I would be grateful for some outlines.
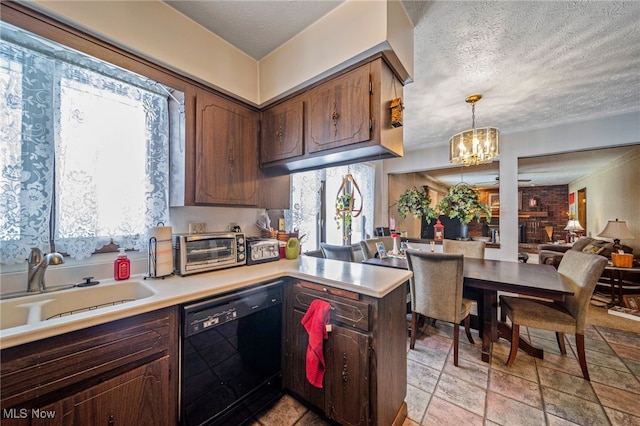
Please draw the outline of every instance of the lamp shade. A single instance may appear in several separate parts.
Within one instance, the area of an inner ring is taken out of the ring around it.
[[[617,218],[616,221],[610,220],[602,231],[598,235],[599,237],[612,238],[617,243],[622,239],[635,239],[634,235],[629,231],[625,221],[620,221],[619,222]]]
[[[584,228],[580,225],[579,221],[574,219],[570,219],[567,224],[567,225],[564,229],[564,230],[573,231],[584,231]]]

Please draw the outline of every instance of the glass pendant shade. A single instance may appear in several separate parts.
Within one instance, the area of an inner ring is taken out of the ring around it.
[[[492,162],[499,154],[499,130],[494,127],[486,127],[482,128],[475,128],[458,133],[451,137],[449,142],[450,148],[450,163],[468,166]]]
[[[456,134],[451,137],[449,141],[450,148],[449,161],[453,164],[460,164],[464,166],[468,166],[492,162],[495,158],[499,156],[499,130],[494,127],[488,127],[476,128],[475,123],[475,103],[479,101],[483,96],[478,94],[469,96],[464,100],[472,105],[472,128]]]

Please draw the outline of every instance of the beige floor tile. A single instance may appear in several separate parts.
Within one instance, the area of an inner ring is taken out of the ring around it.
[[[634,416],[630,414],[612,409],[613,408],[604,407],[606,413],[608,417],[611,422],[612,426],[640,426],[640,417]]]
[[[605,425],[609,423],[603,408],[600,404],[583,399],[549,388],[543,386],[542,391],[544,406],[546,412],[578,424],[585,425]]]
[[[489,382],[489,390],[495,393],[512,397],[516,395],[518,400],[535,408],[542,409],[543,405],[539,386],[537,382],[530,381],[495,369],[491,371]]]
[[[538,371],[541,385],[550,388],[594,402],[598,401],[596,396],[589,381],[584,380],[581,374],[579,377],[574,375],[551,369],[540,367]]]
[[[640,417],[640,404],[637,403],[640,401],[640,395],[637,393],[623,390],[616,387],[606,385],[598,383],[592,383],[593,388],[600,401],[603,406],[607,407],[639,417]]]
[[[425,416],[421,424],[438,426],[445,425],[483,425],[483,416],[474,413],[445,400],[434,396],[429,406]]]
[[[436,388],[434,395],[438,397],[481,416],[484,414],[485,404],[486,389],[475,385],[447,374],[443,374],[440,379]]]
[[[489,391],[487,397],[487,412],[486,416],[488,420],[505,425],[519,425],[524,426],[528,425],[535,426],[545,423],[545,418],[544,413],[541,409],[535,408],[520,401],[506,397],[495,392]]]

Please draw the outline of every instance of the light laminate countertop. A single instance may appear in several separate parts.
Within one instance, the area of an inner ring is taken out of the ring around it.
[[[407,281],[411,276],[411,272],[407,271],[305,256],[293,260],[282,260],[250,266],[243,266],[187,276],[173,276],[162,279],[144,279],[144,275],[131,276],[130,280],[140,281],[156,294],[149,297],[125,303],[52,319],[9,328],[0,331],[0,349],[6,348],[155,310],[248,287],[263,282],[285,277],[302,279],[378,298],[382,297]],[[76,292],[78,298],[83,298],[83,291],[91,291],[93,287],[64,290],[50,293],[53,297],[60,292]],[[98,286],[117,285],[121,283],[112,280],[103,280]],[[30,295],[17,299],[6,299],[3,303],[12,300],[27,303]]]

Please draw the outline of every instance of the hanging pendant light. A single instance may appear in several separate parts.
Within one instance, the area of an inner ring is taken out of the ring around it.
[[[465,101],[472,104],[472,128],[456,134],[450,138],[450,163],[468,166],[492,162],[495,158],[499,156],[499,130],[494,127],[475,128],[475,103],[479,101],[482,97],[480,94],[468,96]]]

